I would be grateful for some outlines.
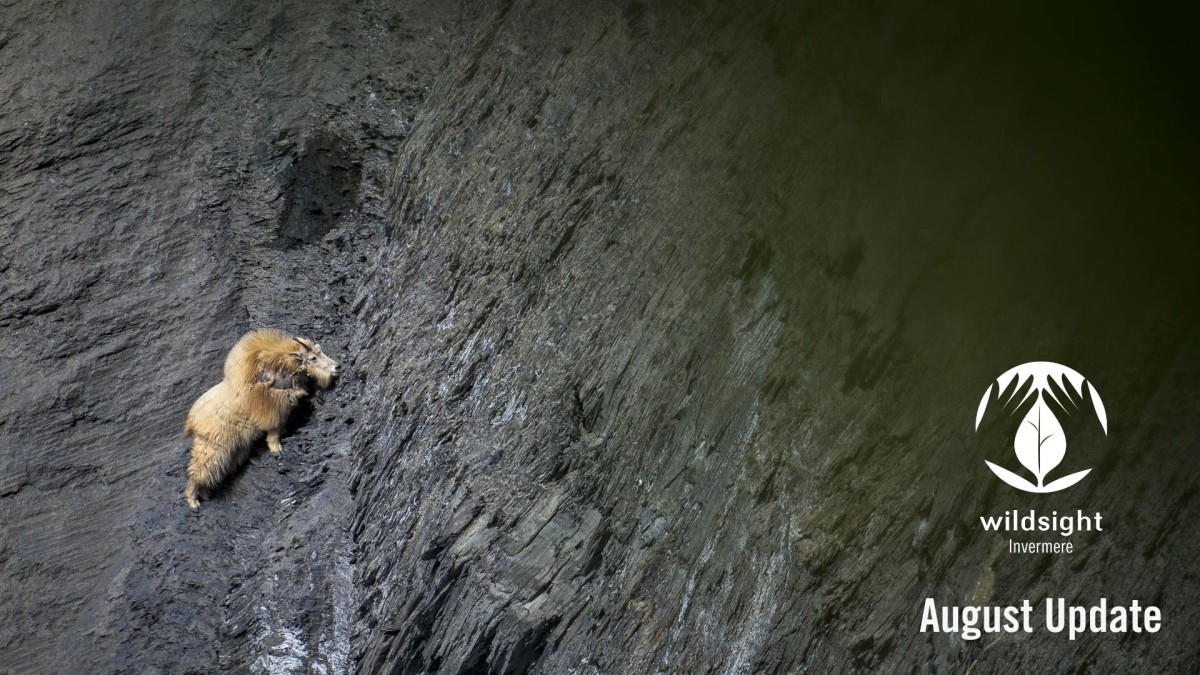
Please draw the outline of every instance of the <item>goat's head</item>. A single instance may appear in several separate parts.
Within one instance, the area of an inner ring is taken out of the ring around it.
[[[339,364],[321,351],[320,345],[305,338],[299,337],[292,338],[299,348],[294,353],[300,360],[300,371],[308,375],[320,388],[327,388],[331,386],[339,373]]]

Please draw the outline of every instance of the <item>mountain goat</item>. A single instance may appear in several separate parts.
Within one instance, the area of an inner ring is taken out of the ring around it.
[[[184,498],[192,509],[197,509],[201,498],[208,498],[209,493],[244,462],[252,444],[265,433],[268,447],[273,454],[281,451],[280,435],[289,415],[300,399],[308,394],[310,384],[322,388],[331,387],[338,373],[339,364],[323,353],[319,345],[305,338],[289,336],[277,330],[267,328],[250,332],[241,338],[229,352],[224,365],[224,380],[207,391],[192,405],[185,424],[185,435],[193,438]]]

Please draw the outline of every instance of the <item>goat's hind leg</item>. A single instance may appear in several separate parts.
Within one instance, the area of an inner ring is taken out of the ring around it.
[[[197,437],[193,443],[189,464],[187,469],[188,481],[184,491],[184,497],[190,507],[194,510],[198,508],[200,500],[209,498],[211,489],[217,485],[223,476],[223,464],[220,450],[214,447],[207,441]]]

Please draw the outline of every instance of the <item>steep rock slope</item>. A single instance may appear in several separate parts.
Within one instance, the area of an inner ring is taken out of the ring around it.
[[[247,329],[269,324],[315,338],[353,370],[347,304],[362,264],[381,237],[393,160],[459,18],[454,8],[359,6],[352,3],[160,3],[137,6],[103,3],[9,3],[3,10],[0,55],[0,195],[0,345],[7,356],[0,367],[0,561],[0,668],[23,672],[209,672],[223,668],[310,667],[335,672],[347,668],[352,594],[348,452],[354,402],[353,382],[324,396],[302,416],[278,459],[260,450],[224,493],[192,515],[180,499],[187,456],[181,421],[192,401],[219,378],[225,351]]]
[[[1194,585],[1186,568],[1200,541],[1176,525],[1194,517],[1196,344],[1195,271],[1179,240],[1191,242],[1186,181],[1195,176],[1194,129],[1182,125],[1172,94],[1142,80],[1133,49],[1113,48],[1128,26],[1104,14],[1073,43],[1060,44],[1055,32],[1068,17],[928,7],[856,10],[834,3],[786,8],[585,4],[566,14],[548,3],[520,2],[501,8],[443,71],[402,152],[388,236],[354,305],[360,322],[351,344],[366,384],[353,440],[358,609],[354,653],[365,672],[494,671],[600,672],[989,671],[1139,667],[1167,672],[1194,667]],[[1075,420],[1073,461],[1098,468],[1083,488],[1031,502],[1006,489],[987,472],[970,422],[988,381],[1017,362],[1059,359],[1085,370],[1120,417],[1111,440]],[[1160,603],[1171,620],[1160,635],[1071,641],[1047,632],[975,642],[918,632],[923,600],[1008,604],[1048,596]],[[1109,534],[1088,538],[1077,556],[1010,556],[1000,536],[982,534],[977,517],[1035,504],[1039,509],[1099,509],[1110,519]],[[1110,60],[1132,69],[1097,77]]]
[[[1078,15],[925,5],[849,8],[845,4],[525,2],[494,3],[55,4],[10,3],[0,28],[0,346],[0,407],[0,670],[148,672],[807,671],[1195,670],[1195,473],[1197,334],[1194,210],[1195,108],[1161,27],[1100,9]],[[274,324],[317,339],[348,366],[346,379],[301,416],[279,459],[259,452],[226,491],[192,515],[180,500],[186,455],[179,429],[189,403],[218,377],[223,352],[246,328]],[[1031,500],[1006,490],[981,465],[987,449],[970,428],[979,394],[1005,368],[1037,358],[1067,362],[1096,382],[1110,411],[1110,437],[1071,425],[1071,459],[1094,473],[1071,492]],[[974,642],[918,632],[920,601],[1011,603],[1048,596],[1158,603],[1167,617],[1161,634],[1070,640],[1046,632]],[[979,529],[977,516],[1030,508],[1103,510],[1110,530],[1081,539],[1079,555],[1017,557]]]

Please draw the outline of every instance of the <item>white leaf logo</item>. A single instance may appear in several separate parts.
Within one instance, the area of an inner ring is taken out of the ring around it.
[[[1057,419],[1046,405],[1039,393],[1037,401],[1026,415],[1014,439],[1014,448],[1021,463],[1037,477],[1039,486],[1042,486],[1045,475],[1060,463],[1065,455],[1066,444],[1062,429]]]
[[[1014,385],[1003,405],[1007,407],[1021,390],[1028,386],[1028,391],[1017,405],[1018,407],[1031,396],[1037,396],[1017,430],[1013,446],[1018,460],[1036,479],[1036,484],[1011,471],[985,460],[990,469],[1002,480],[1011,486],[1028,492],[1041,493],[1055,492],[1074,485],[1089,473],[1088,469],[1045,483],[1046,475],[1060,464],[1065,456],[1066,440],[1061,424],[1046,401],[1048,395],[1064,410],[1072,410],[1065,405],[1070,402],[1076,410],[1090,403],[1103,430],[1107,434],[1107,416],[1097,391],[1079,373],[1067,367],[1049,362],[1031,362],[1006,371],[996,381],[998,397]],[[993,385],[989,385],[978,408],[976,419],[977,431],[992,395]],[[1086,388],[1091,396],[1085,398],[1082,391]]]

